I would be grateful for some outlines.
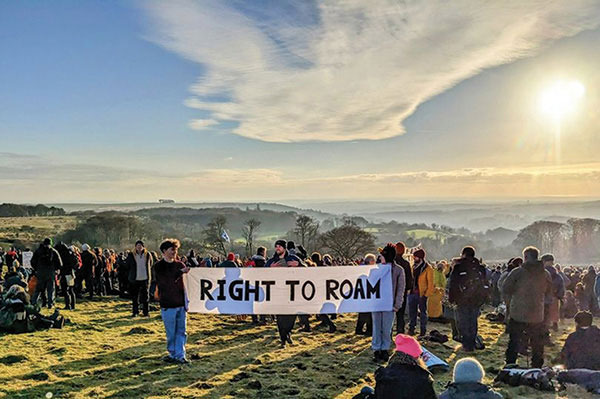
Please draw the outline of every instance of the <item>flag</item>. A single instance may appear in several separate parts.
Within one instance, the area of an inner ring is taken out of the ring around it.
[[[230,238],[225,230],[224,229],[221,235],[221,238],[229,243],[230,242]]]

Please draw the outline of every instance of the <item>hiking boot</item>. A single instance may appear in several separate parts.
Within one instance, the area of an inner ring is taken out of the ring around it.
[[[337,327],[333,324],[332,323],[329,327],[329,328],[328,332],[331,333],[335,333],[337,331]]]
[[[286,342],[289,344],[293,344],[293,341],[290,335],[288,335],[286,339]]]
[[[381,352],[382,351],[374,351],[373,358],[374,362],[378,362],[382,361]]]
[[[382,361],[387,362],[389,360],[390,356],[389,351],[385,350],[382,350],[380,356]]]
[[[187,365],[191,364],[191,361],[184,357],[180,359],[175,360],[177,361],[176,362],[183,365]]]
[[[169,355],[166,355],[162,357],[162,361],[168,363],[176,363],[174,362],[178,361]]]
[[[411,336],[414,336],[415,334],[415,330],[413,328],[409,328],[409,329],[407,334]]]

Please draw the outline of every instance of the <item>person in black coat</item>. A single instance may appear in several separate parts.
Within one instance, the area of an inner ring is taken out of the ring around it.
[[[412,269],[409,262],[403,258],[405,251],[405,244],[402,242],[398,242],[396,245],[396,255],[395,262],[403,268],[405,277],[405,289],[404,298],[402,306],[396,313],[396,332],[399,334],[403,334],[405,331],[405,315],[407,300],[407,295],[411,288],[414,284],[412,272]]]
[[[81,277],[82,281],[85,281],[86,290],[88,294],[88,299],[93,299],[94,293],[94,279],[95,271],[98,261],[97,257],[91,250],[90,246],[87,244],[83,244],[82,247],[81,257],[82,261],[81,272]]]
[[[47,296],[47,305],[50,310],[54,305],[54,296],[56,272],[62,268],[62,261],[59,254],[52,246],[52,240],[49,238],[45,238],[33,255],[31,260],[31,264],[35,272],[38,281],[34,295],[31,303],[36,304],[39,297],[44,291]]]
[[[375,387],[375,398],[380,399],[437,399],[433,384],[434,380],[421,358],[422,348],[416,339],[408,335],[400,334],[395,338],[396,347],[396,351],[391,357],[387,366],[378,368],[375,373],[376,386]]]

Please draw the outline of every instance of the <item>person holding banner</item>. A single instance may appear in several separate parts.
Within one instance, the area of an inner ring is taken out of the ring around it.
[[[177,254],[180,244],[178,240],[174,239],[166,239],[161,243],[159,248],[164,258],[154,264],[154,276],[157,283],[160,299],[161,315],[165,328],[167,339],[167,347],[169,354],[163,360],[167,362],[172,363],[188,364],[189,360],[186,357],[185,345],[187,340],[186,325],[187,312],[186,297],[183,279],[183,274],[189,272],[190,268],[177,259]]]
[[[395,315],[402,306],[404,300],[405,280],[404,269],[395,263],[396,252],[396,248],[394,244],[388,243],[383,249],[381,253],[384,259],[385,263],[390,265],[391,269],[392,283],[393,307],[390,311],[372,312],[372,348],[374,352],[374,361],[387,361],[389,358],[389,350],[391,343],[391,336]]]
[[[277,240],[275,243],[275,252],[272,258],[267,261],[265,267],[296,267],[300,265],[300,260],[297,256],[289,254],[287,250],[287,244],[285,240]],[[293,343],[291,335],[296,319],[296,315],[276,315],[278,331],[280,338],[280,347],[285,349],[286,343],[291,344]]]

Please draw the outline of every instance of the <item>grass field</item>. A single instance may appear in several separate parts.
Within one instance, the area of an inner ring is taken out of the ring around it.
[[[12,243],[15,239],[25,243],[35,244],[40,242],[45,237],[52,237],[66,230],[74,228],[77,222],[77,217],[71,216],[58,216],[54,217],[0,217],[0,246],[7,246]]]
[[[130,304],[125,300],[107,298],[97,301],[82,301],[76,310],[62,313],[72,321],[62,330],[51,330],[18,335],[0,335],[0,398],[45,398],[49,391],[53,398],[321,398],[350,398],[365,385],[374,386],[373,372],[378,366],[371,361],[370,338],[354,335],[355,314],[343,315],[336,321],[341,331],[331,334],[316,330],[311,333],[294,333],[295,344],[283,350],[278,348],[275,325],[253,326],[248,321],[236,322],[233,316],[190,315],[188,319],[188,355],[192,361],[192,365],[184,366],[163,363],[160,358],[166,354],[164,330],[158,311],[151,312],[152,318],[129,318]],[[507,341],[502,325],[482,321],[481,330],[487,349],[476,354],[487,370],[489,383],[502,364]],[[502,386],[498,388],[505,398],[560,398],[589,398],[593,397],[573,386],[561,394],[542,393],[531,388]],[[454,344],[427,344],[429,349],[452,364],[464,355]],[[451,377],[450,372],[435,375],[436,391],[441,392]],[[561,327],[559,344],[551,349],[546,359],[555,356],[572,324]],[[447,326],[433,323],[429,327],[448,333]]]

